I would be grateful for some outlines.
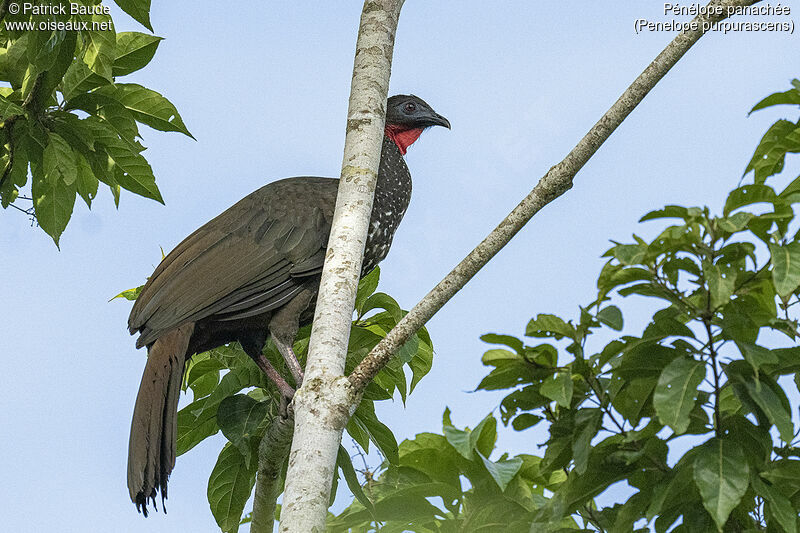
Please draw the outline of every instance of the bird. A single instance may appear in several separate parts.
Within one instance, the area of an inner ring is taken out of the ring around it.
[[[283,357],[297,388],[302,384],[303,372],[292,348],[299,327],[311,324],[340,180],[336,178],[300,176],[271,182],[250,194],[189,235],[161,261],[143,287],[131,311],[127,325],[131,334],[139,334],[135,347],[147,347],[148,356],[134,407],[129,444],[127,480],[130,496],[138,511],[147,516],[149,500],[156,508],[156,496],[161,492],[162,506],[167,496],[167,481],[175,465],[177,441],[177,408],[185,364],[193,355],[236,341],[276,386],[284,402],[290,400],[295,390],[261,353],[269,336]],[[403,157],[424,130],[435,125],[450,128],[449,120],[435,112],[425,101],[415,95],[395,95],[388,99],[376,188],[364,253],[361,277],[370,272],[385,258],[411,199],[412,178]]]

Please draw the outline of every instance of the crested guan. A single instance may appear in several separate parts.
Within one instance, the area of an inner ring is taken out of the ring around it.
[[[128,485],[131,499],[146,517],[149,498],[155,507],[157,493],[166,498],[168,477],[174,467],[176,452],[177,408],[185,362],[193,355],[236,340],[289,400],[295,391],[261,353],[269,334],[286,362],[297,387],[301,384],[303,373],[291,348],[299,327],[311,323],[337,195],[338,178],[294,177],[271,183],[250,194],[190,235],[165,257],[147,281],[133,307],[127,324],[132,335],[138,332],[137,347],[147,346],[148,356],[134,408],[128,456]],[[384,136],[373,206],[361,273],[365,275],[386,257],[396,230],[408,206],[411,193],[411,176],[402,156],[427,126],[450,126],[448,121],[415,95],[396,95],[388,99]]]

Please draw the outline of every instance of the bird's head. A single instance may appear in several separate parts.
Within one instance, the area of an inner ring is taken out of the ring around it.
[[[408,147],[418,139],[424,129],[433,126],[442,126],[450,128],[450,124],[448,120],[434,111],[425,101],[413,95],[396,95],[388,98],[385,125],[385,135],[391,139],[398,147],[401,153],[405,155]]]

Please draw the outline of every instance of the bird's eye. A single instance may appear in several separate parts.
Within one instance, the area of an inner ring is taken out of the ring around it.
[[[414,112],[416,110],[416,106],[414,103],[410,102],[405,104],[404,109],[405,113],[409,114]]]

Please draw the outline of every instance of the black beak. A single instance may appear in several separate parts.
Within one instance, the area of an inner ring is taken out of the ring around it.
[[[451,129],[451,125],[448,119],[443,116],[436,113],[433,113],[429,120],[430,122],[429,126],[442,126]]]

